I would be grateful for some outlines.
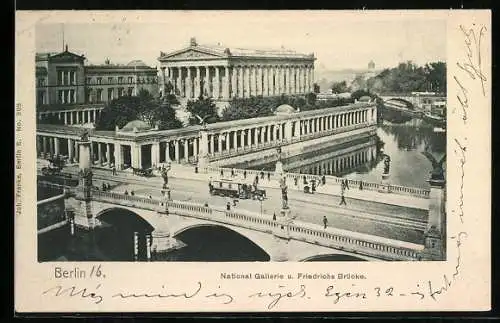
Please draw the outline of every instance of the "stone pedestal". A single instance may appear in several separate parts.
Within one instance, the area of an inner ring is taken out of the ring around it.
[[[425,260],[445,260],[446,256],[446,221],[445,198],[445,183],[444,179],[433,179],[429,180],[430,185],[431,185],[429,197],[429,212],[427,228],[424,233],[424,242],[425,248],[422,255]]]
[[[279,175],[283,174],[283,165],[281,161],[277,161],[276,163],[275,170],[275,174],[279,174]]]
[[[388,174],[382,174],[382,178],[378,191],[382,193],[391,193],[389,180],[390,175]]]

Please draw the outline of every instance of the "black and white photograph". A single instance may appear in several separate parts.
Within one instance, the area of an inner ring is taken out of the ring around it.
[[[234,20],[207,18],[179,25],[155,23],[39,23],[35,26],[36,126],[37,256],[38,262],[69,261],[183,262],[446,261],[447,56],[445,19],[345,21],[288,20],[266,16],[258,23],[250,19],[234,26]]]

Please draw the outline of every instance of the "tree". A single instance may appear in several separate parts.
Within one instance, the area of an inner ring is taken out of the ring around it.
[[[220,119],[217,112],[217,108],[215,104],[211,98],[205,98],[201,96],[195,101],[188,100],[186,110],[190,113],[189,122],[190,125],[197,125],[201,122],[199,118],[204,119],[204,123],[214,123],[219,121]]]
[[[357,90],[352,93],[351,94],[351,98],[354,100],[358,100],[362,97],[364,96],[368,96],[372,98],[374,97],[374,95],[367,91],[363,89],[359,89],[361,90]]]
[[[350,92],[350,90],[348,86],[347,85],[346,81],[341,81],[343,82],[334,82],[331,88],[333,93],[341,93]]]
[[[157,126],[161,129],[169,129],[178,128],[182,126],[181,122],[175,117],[175,112],[169,103],[154,97],[146,90],[140,90],[137,96],[123,96],[108,102],[102,111],[99,119],[96,125],[96,130],[115,130],[116,125],[121,128],[131,121],[139,119],[146,122],[153,127]]]
[[[313,93],[320,93],[320,88],[319,84],[315,83],[313,85]]]

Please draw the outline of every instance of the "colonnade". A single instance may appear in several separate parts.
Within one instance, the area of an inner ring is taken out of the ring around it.
[[[82,124],[89,123],[95,123],[98,119],[101,113],[102,108],[90,108],[92,109],[70,110],[58,111],[54,111],[38,112],[38,120],[42,121],[47,118],[54,117],[60,120],[61,124],[68,125]]]
[[[326,109],[322,111],[309,111],[297,114],[293,117],[283,119],[271,117],[256,124],[245,120],[234,121],[215,124],[207,130],[194,129],[182,136],[176,135],[160,135],[141,142],[140,137],[134,140],[100,137],[98,133],[92,136],[91,156],[94,165],[106,166],[110,167],[114,164],[118,170],[124,167],[145,168],[153,167],[166,162],[172,161],[176,163],[196,163],[200,157],[214,158],[237,155],[280,146],[284,144],[307,140],[370,125],[376,123],[376,108],[368,106],[349,110]],[[38,155],[67,155],[71,161],[78,155],[77,143],[78,138],[64,138],[60,135],[47,135],[37,134],[37,149]],[[66,139],[66,144],[60,143]]]
[[[305,94],[313,91],[314,69],[312,62],[311,64],[281,65],[252,64],[223,66],[182,66],[162,67],[162,76],[165,84],[171,82],[175,94],[189,99],[196,98],[202,95],[216,99],[245,98],[252,96],[274,96],[284,94]]]

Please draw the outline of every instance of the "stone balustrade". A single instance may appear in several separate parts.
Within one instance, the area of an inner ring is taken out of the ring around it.
[[[319,225],[297,221],[291,222],[281,218],[274,220],[268,215],[262,215],[247,211],[228,211],[221,209],[208,207],[195,203],[180,201],[164,201],[112,192],[94,191],[93,200],[151,210],[164,211],[166,206],[169,212],[184,216],[241,227],[268,233],[279,236],[285,235],[289,238],[351,252],[389,260],[419,260],[423,246],[405,242],[332,228],[323,229]]]

